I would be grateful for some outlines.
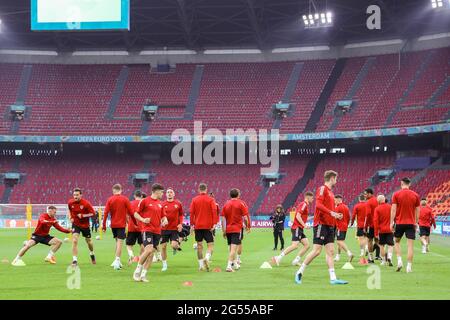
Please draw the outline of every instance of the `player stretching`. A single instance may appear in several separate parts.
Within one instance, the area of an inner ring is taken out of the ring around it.
[[[57,238],[50,236],[49,232],[52,226],[58,230],[64,233],[70,233],[70,230],[68,230],[59,225],[59,224],[55,217],[57,208],[54,206],[48,206],[48,213],[42,213],[39,218],[37,226],[31,238],[20,251],[12,263],[13,266],[23,266],[27,265],[23,262],[22,258],[29,249],[39,243],[51,246],[51,248],[45,260],[47,262],[54,264],[56,263],[55,254],[62,244],[62,241]]]
[[[422,198],[421,201],[419,221],[420,239],[422,243],[422,253],[426,254],[429,250],[430,236],[431,225],[433,225],[435,229],[436,227],[435,219],[432,213],[432,209],[428,206],[427,207],[427,202],[425,198]]]
[[[387,265],[392,266],[392,255],[394,243],[393,239],[393,235],[390,223],[391,206],[385,202],[385,195],[377,195],[377,201],[379,205],[375,209],[373,218],[374,224],[375,237],[379,240],[379,244],[381,253],[382,261],[381,265]],[[387,256],[385,250],[385,245],[389,246],[388,247]]]
[[[126,237],[125,231],[127,220],[127,216],[133,217],[134,212],[133,211],[129,199],[122,194],[122,186],[119,184],[115,184],[112,189],[113,195],[107,201],[103,218],[102,228],[105,233],[106,229],[106,222],[109,214],[111,214],[111,226],[113,237],[116,242],[115,255],[115,259],[111,265],[115,270],[119,270],[123,267],[120,260],[122,252],[123,242]]]
[[[292,265],[300,265],[301,258],[302,258],[309,248],[309,243],[304,231],[305,227],[307,229],[309,228],[306,224],[308,217],[308,206],[312,204],[314,195],[311,191],[306,192],[304,197],[304,201],[300,202],[296,209],[296,213],[294,219],[291,229],[292,237],[292,241],[291,245],[282,251],[279,255],[272,258],[272,262],[278,266],[284,256],[297,249],[302,243],[303,248],[299,250],[298,254],[292,262]]]
[[[197,254],[199,265],[199,270],[204,270],[209,271],[209,263],[214,244],[214,239],[213,232],[215,229],[217,205],[214,199],[207,194],[207,185],[200,182],[198,192],[200,194],[193,198],[190,207],[190,217],[191,233],[195,230],[195,240],[197,243]],[[203,240],[205,240],[207,244],[207,251],[204,259],[203,257]]]
[[[126,243],[128,255],[129,256],[128,261],[128,265],[130,265],[134,262],[138,262],[139,257],[135,257],[133,251],[133,247],[137,242],[140,247],[140,256],[143,252],[143,244],[140,225],[129,216],[127,216],[127,232]],[[134,199],[131,203],[132,212],[136,212],[139,204],[142,199],[145,198],[143,193],[139,190],[134,191]]]
[[[394,233],[395,241],[395,249],[397,257],[397,272],[400,271],[403,265],[402,261],[400,241],[404,234],[406,235],[408,252],[407,257],[407,268],[406,272],[408,273],[412,272],[413,253],[416,228],[417,223],[420,212],[420,202],[418,194],[409,189],[411,182],[409,178],[403,178],[401,181],[401,189],[393,194],[391,210],[391,227],[393,231],[395,222],[395,229]]]
[[[164,192],[164,188],[159,184],[156,183],[152,185],[152,192],[151,196],[144,199],[139,203],[138,209],[134,216],[138,221],[142,222],[142,231],[144,251],[141,255],[136,269],[133,275],[133,279],[136,281],[149,282],[146,276],[148,270],[152,263],[154,253],[159,244],[161,236],[161,226],[165,226],[167,223],[167,219],[161,201]]]
[[[374,232],[373,217],[374,211],[378,204],[376,197],[374,197],[374,192],[372,188],[367,188],[364,192],[366,199],[366,221],[365,226],[368,245],[368,263],[374,263]],[[375,239],[375,244],[377,241]]]
[[[347,230],[348,230],[348,226],[350,219],[350,212],[348,206],[343,203],[343,199],[342,195],[336,195],[335,198],[336,212],[342,214],[342,219],[336,221],[337,231],[336,237],[338,249],[338,253],[336,254],[335,261],[340,261],[340,253],[342,248],[347,254],[348,258],[348,262],[352,262],[353,258],[353,254],[352,253],[347,246],[345,242]]]
[[[366,209],[365,197],[364,194],[359,194],[359,203],[354,206],[353,211],[352,219],[350,225],[353,225],[355,220],[357,221],[357,233],[358,241],[360,249],[360,254],[359,265],[365,265],[369,263],[365,258],[365,252],[366,242],[365,231]]]
[[[230,189],[230,195],[231,199],[227,201],[222,210],[222,225],[223,235],[227,240],[230,249],[226,271],[231,273],[240,268],[240,266],[237,262],[237,248],[241,243],[242,239],[241,239],[243,224],[244,223],[247,231],[249,232],[250,228],[250,224],[248,218],[248,207],[239,199],[240,195],[240,191],[237,189]]]
[[[168,222],[166,226],[162,228],[161,252],[162,262],[162,271],[167,271],[167,244],[169,240],[174,254],[176,253],[180,246],[178,240],[179,236],[178,233],[182,231],[183,218],[184,214],[181,202],[175,199],[175,193],[172,188],[168,188],[166,192],[166,200],[162,203]]]
[[[86,242],[89,249],[89,252],[92,264],[96,264],[93,243],[91,237],[91,232],[89,227],[89,223],[90,217],[95,215],[95,211],[90,203],[86,200],[82,198],[82,190],[79,188],[75,188],[73,191],[73,199],[69,199],[68,206],[70,212],[70,216],[72,224],[72,253],[73,255],[72,266],[77,266],[78,264],[77,255],[78,257],[78,242],[80,234],[81,233],[85,239]]]
[[[308,255],[295,275],[295,281],[297,284],[301,284],[303,275],[307,266],[322,252],[322,246],[325,246],[326,254],[326,259],[329,270],[330,280],[330,284],[347,284],[347,281],[337,279],[335,274],[333,257],[334,253],[334,242],[335,234],[334,229],[335,223],[335,219],[342,219],[342,214],[336,213],[335,211],[334,195],[331,189],[334,187],[337,181],[337,172],[330,170],[324,172],[324,185],[319,188],[316,193],[316,210],[314,216],[314,226],[313,230],[314,234],[313,243],[313,249]]]

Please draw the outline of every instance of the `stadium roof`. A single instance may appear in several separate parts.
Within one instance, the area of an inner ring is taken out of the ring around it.
[[[30,0],[0,0],[0,19],[2,20],[0,36],[0,48],[44,48],[61,51],[70,51],[82,49],[124,49],[130,51],[148,48],[187,48],[197,50],[208,48],[256,48],[267,50],[276,47],[285,47],[303,45],[340,45],[352,42],[392,38],[406,39],[422,35],[450,31],[450,10],[437,11],[432,9],[429,0],[328,0],[314,0],[315,7],[321,11],[332,11],[334,19],[334,26],[320,29],[305,29],[301,16],[310,12],[311,0],[131,0],[131,32],[120,31],[112,32],[30,32]],[[373,3],[381,8],[381,30],[368,30],[366,26],[366,8]]]

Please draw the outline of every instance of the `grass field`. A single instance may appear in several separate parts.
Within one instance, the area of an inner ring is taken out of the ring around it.
[[[271,269],[259,269],[262,262],[268,261],[274,253],[271,230],[253,230],[244,240],[244,251],[242,269],[232,274],[224,272],[226,264],[226,250],[225,240],[221,237],[216,238],[216,247],[213,257],[213,267],[220,267],[222,272],[216,273],[199,272],[195,253],[192,247],[192,238],[183,244],[183,251],[175,256],[169,255],[169,271],[160,273],[161,263],[154,264],[148,274],[150,283],[136,283],[131,279],[135,264],[116,272],[110,267],[113,257],[114,242],[109,230],[103,240],[94,240],[98,265],[90,265],[86,244],[81,242],[79,261],[81,273],[81,289],[68,290],[66,283],[70,274],[66,273],[71,260],[70,243],[65,243],[57,254],[58,264],[48,265],[42,261],[49,250],[47,246],[39,245],[31,249],[23,260],[27,263],[27,267],[12,267],[6,260],[11,261],[21,246],[26,234],[25,230],[0,230],[0,299],[224,299],[264,299],[268,300],[287,299],[450,299],[450,238],[432,235],[431,253],[424,255],[420,253],[420,242],[416,241],[413,273],[396,273],[392,267],[381,267],[381,289],[369,290],[367,286],[367,267],[354,264],[355,270],[342,270],[343,261],[336,264],[337,277],[350,281],[346,286],[333,286],[329,284],[328,272],[325,263],[324,252],[306,270],[302,285],[296,285],[293,280],[296,268],[290,265],[293,256],[287,256],[279,267]],[[357,254],[357,245],[352,228],[347,238],[347,242],[353,251]],[[192,281],[193,285],[189,287],[182,285],[186,281]],[[53,231],[53,235],[63,238],[63,234]],[[290,231],[285,231],[285,238],[289,241]],[[122,262],[126,262],[126,251],[124,251]],[[311,240],[311,230],[306,233]]]

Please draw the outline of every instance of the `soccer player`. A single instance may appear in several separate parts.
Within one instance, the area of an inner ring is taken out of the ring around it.
[[[230,200],[227,201],[222,210],[222,225],[223,235],[227,240],[230,249],[226,271],[231,273],[240,268],[240,266],[237,262],[237,247],[241,244],[242,238],[241,240],[243,225],[244,223],[248,232],[250,229],[250,224],[248,218],[248,207],[239,199],[240,195],[240,191],[234,188],[230,190]]]
[[[385,195],[378,195],[377,198],[378,205],[375,210],[373,219],[374,223],[374,227],[375,237],[379,240],[379,244],[381,253],[382,261],[382,265],[389,264],[387,265],[392,266],[392,256],[393,248],[394,244],[393,235],[390,222],[391,209],[391,205],[385,202]],[[388,247],[387,254],[385,252],[385,245],[389,246]]]
[[[272,258],[272,262],[278,266],[284,256],[295,250],[300,247],[300,243],[304,246],[299,251],[297,255],[292,262],[292,265],[300,265],[301,258],[302,258],[309,248],[309,241],[304,233],[304,229],[310,229],[306,224],[308,217],[308,207],[312,204],[314,195],[311,191],[306,192],[304,197],[304,201],[300,202],[296,208],[296,211],[293,223],[291,227],[292,239],[292,243],[284,250],[279,255]]]
[[[420,204],[419,227],[420,233],[419,233],[422,244],[422,253],[425,254],[429,251],[430,236],[431,224],[436,228],[436,224],[434,216],[432,213],[432,209],[428,206],[427,207],[427,202],[425,198],[422,198]]]
[[[129,199],[122,194],[123,189],[120,184],[115,184],[112,189],[113,195],[107,201],[103,218],[102,228],[105,233],[106,229],[106,222],[109,214],[111,214],[111,226],[113,237],[116,242],[115,255],[115,259],[111,265],[115,270],[119,270],[123,267],[120,260],[122,252],[123,242],[126,237],[126,233],[125,231],[127,220],[127,216],[133,217],[134,213],[131,206]]]
[[[167,225],[167,220],[164,209],[160,200],[163,196],[164,190],[163,186],[157,183],[152,185],[152,192],[151,196],[147,197],[140,202],[137,210],[134,214],[134,216],[138,221],[142,222],[142,232],[144,248],[144,251],[141,255],[136,269],[133,275],[134,281],[149,282],[146,276],[148,270],[152,263],[154,253],[159,244],[161,237],[161,227]]]
[[[374,232],[373,217],[374,211],[378,204],[376,197],[374,197],[374,192],[372,188],[367,188],[364,192],[365,197],[367,201],[366,202],[366,220],[365,225],[366,235],[368,247],[368,263],[374,263]]]
[[[139,257],[135,257],[133,251],[133,247],[137,242],[140,247],[140,256],[143,252],[143,243],[140,224],[134,220],[129,216],[127,216],[127,232],[126,243],[128,255],[129,256],[128,261],[128,265],[130,265],[134,262],[138,262]],[[133,195],[134,199],[130,204],[133,212],[137,211],[139,203],[145,198],[143,193],[139,190],[136,190]]]
[[[338,253],[336,254],[335,261],[340,261],[340,252],[342,248],[347,254],[348,258],[348,262],[352,262],[353,258],[353,254],[352,253],[347,246],[345,242],[347,230],[348,230],[348,226],[350,219],[350,211],[347,205],[344,204],[342,195],[335,195],[335,202],[336,212],[342,214],[342,219],[336,221],[337,232],[336,237],[338,249]]]
[[[89,221],[91,216],[95,215],[95,211],[90,202],[82,198],[82,190],[79,188],[75,188],[73,191],[73,199],[70,199],[68,203],[68,208],[70,213],[70,217],[72,224],[72,253],[73,257],[72,264],[74,267],[78,265],[78,242],[80,234],[81,233],[85,239],[88,247],[91,260],[92,264],[96,264],[93,243],[91,237],[91,232],[89,226]]]
[[[165,227],[162,228],[161,252],[162,260],[162,270],[163,272],[167,270],[167,244],[169,240],[174,254],[176,253],[180,246],[178,241],[179,235],[178,233],[182,231],[182,227],[184,214],[182,205],[180,201],[175,198],[175,193],[173,188],[168,188],[166,192],[166,200],[162,204],[164,208],[168,223]]]
[[[357,233],[358,241],[360,249],[360,254],[359,265],[365,265],[369,263],[365,258],[365,253],[366,241],[365,233],[366,207],[365,198],[364,194],[359,194],[359,202],[353,207],[353,211],[352,218],[350,225],[353,225],[355,220],[357,221]]]
[[[14,266],[23,266],[27,265],[23,262],[22,258],[29,249],[39,243],[51,246],[50,250],[44,261],[54,264],[56,263],[55,254],[61,246],[63,242],[59,239],[51,236],[50,237],[49,232],[52,226],[61,232],[66,233],[70,233],[70,230],[66,229],[59,225],[59,224],[55,217],[57,209],[55,206],[49,206],[47,212],[48,213],[42,213],[39,218],[37,227],[32,235],[31,239],[26,242],[25,246],[21,249],[16,257],[11,264]]]
[[[416,228],[420,212],[420,202],[418,194],[411,190],[410,187],[411,182],[410,179],[405,177],[401,181],[401,189],[393,194],[391,210],[391,227],[394,231],[394,222],[395,224],[395,229],[394,233],[395,243],[395,249],[397,257],[397,272],[399,272],[403,266],[401,254],[401,247],[400,243],[403,236],[405,233],[407,240],[408,253],[407,256],[407,268],[406,272],[408,273],[412,272],[413,253]]]
[[[322,246],[325,246],[327,264],[329,269],[330,281],[331,284],[347,284],[347,281],[337,279],[335,272],[333,259],[334,253],[335,223],[335,219],[342,219],[342,214],[335,212],[334,193],[333,195],[332,188],[336,185],[337,179],[337,172],[328,169],[324,174],[324,185],[319,188],[316,193],[316,210],[314,216],[314,226],[313,230],[314,234],[312,251],[308,254],[304,261],[295,275],[295,281],[297,284],[301,284],[303,275],[307,266],[318,256],[319,256],[322,250]]]
[[[195,240],[197,243],[197,254],[200,271],[204,270],[209,271],[209,262],[214,246],[214,239],[213,232],[215,229],[217,221],[216,218],[217,205],[214,199],[207,194],[207,185],[204,183],[200,183],[198,189],[199,195],[193,198],[190,207],[190,217],[191,233],[195,231]],[[205,240],[207,244],[207,251],[204,259],[203,257],[203,240]]]

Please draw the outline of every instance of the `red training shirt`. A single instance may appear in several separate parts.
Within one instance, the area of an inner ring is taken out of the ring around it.
[[[341,203],[337,206],[336,207],[336,212],[340,213],[343,215],[342,219],[336,219],[336,225],[338,230],[342,232],[346,232],[348,228],[348,226],[350,219],[350,211],[348,207],[348,206],[343,203]]]
[[[390,218],[391,218],[391,205],[386,203],[382,203],[376,207],[373,218],[374,226],[374,231],[375,237],[378,237],[381,232],[381,234],[388,233],[392,233]]]
[[[353,214],[351,224],[352,226],[356,218],[357,221],[357,228],[363,228],[365,227],[366,215],[366,203],[364,202],[360,202],[356,204],[353,209]]]
[[[248,215],[248,209],[246,205],[238,198],[234,198],[227,201],[222,210],[221,215],[225,218],[226,224],[226,233],[240,233],[243,227],[243,217]]]
[[[129,216],[127,216],[127,222],[128,232],[141,232],[140,223],[136,221]],[[133,218],[134,217],[134,213],[137,212],[139,204],[142,200],[134,200],[130,203],[133,214]]]
[[[432,224],[436,229],[436,225],[434,216],[432,213],[432,209],[428,206],[421,206],[420,209],[419,222],[419,226],[427,227],[431,227]]]
[[[184,214],[181,202],[175,199],[172,201],[167,201],[167,200],[162,203],[166,216],[168,220],[168,224],[166,226],[162,227],[162,230],[177,230],[177,226],[180,224],[183,224],[183,216]]]
[[[303,229],[303,226],[302,226],[297,218],[297,214],[300,214],[303,221],[306,224],[308,217],[308,204],[304,201],[303,201],[299,203],[296,209],[296,211],[293,224],[292,223],[291,229],[295,230],[298,228]]]
[[[129,199],[123,195],[112,195],[107,201],[103,218],[103,228],[106,228],[106,223],[109,213],[111,214],[111,228],[126,228],[127,216],[128,215],[132,217],[134,214]]]
[[[375,209],[378,205],[378,204],[377,200],[375,196],[373,196],[367,200],[366,203],[366,217],[365,228],[373,228],[374,226],[373,221],[373,217]]]
[[[161,219],[166,216],[164,209],[160,200],[154,199],[149,196],[141,201],[139,204],[137,212],[143,218],[150,218],[150,223],[146,224],[140,222],[140,227],[143,232],[149,232],[160,235],[161,233]]]
[[[212,229],[217,222],[217,205],[214,199],[205,193],[202,193],[197,196],[193,198],[190,207],[190,225],[197,229]]]
[[[335,226],[335,218],[331,215],[331,211],[335,211],[334,195],[330,188],[324,185],[317,190],[316,195],[316,209],[314,217],[314,226],[320,225]]]
[[[396,224],[416,224],[415,209],[420,206],[420,201],[419,197],[417,193],[409,189],[403,189],[394,193],[392,199],[392,203],[397,205],[396,212],[395,220]]]
[[[52,226],[54,227],[61,232],[65,233],[69,233],[71,232],[67,229],[63,228],[54,217],[52,217],[47,213],[42,213],[39,218],[37,226],[33,234],[40,236],[48,236],[50,230]]]
[[[95,215],[95,211],[89,201],[82,199],[78,202],[71,198],[68,202],[68,208],[70,212],[70,217],[74,220],[72,224],[84,229],[90,227],[89,220],[90,217]],[[78,218],[78,214],[82,214],[82,219]]]

